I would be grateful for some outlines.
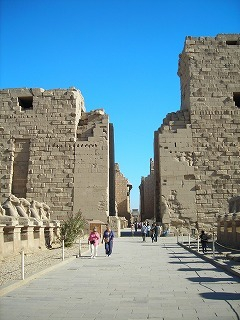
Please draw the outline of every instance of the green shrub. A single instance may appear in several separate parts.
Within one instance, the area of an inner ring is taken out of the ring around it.
[[[77,238],[82,234],[84,229],[86,225],[86,221],[83,216],[81,211],[77,212],[79,213],[74,214],[72,213],[67,215],[67,219],[62,222],[60,228],[60,234],[61,240],[64,240],[64,245],[67,247],[71,247]]]

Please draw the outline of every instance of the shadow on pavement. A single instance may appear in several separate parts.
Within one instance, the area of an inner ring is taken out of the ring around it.
[[[192,259],[195,257],[191,256],[184,256],[176,254],[177,255],[170,256],[169,258],[184,259]],[[207,263],[205,261],[201,261],[201,263]],[[171,254],[173,253],[168,253]]]
[[[170,261],[169,264],[187,264],[194,263],[192,264],[201,263],[203,262],[199,261],[201,262],[191,261]]]
[[[231,282],[232,280],[232,278],[231,277],[225,278],[221,278],[205,277],[194,277],[190,278],[186,278],[190,281],[195,282],[222,282],[226,281],[227,282]],[[233,280],[236,282],[236,279]]]
[[[178,247],[177,243],[176,245],[169,246],[171,245],[165,245],[163,244],[162,248],[167,249],[178,248]],[[159,243],[161,243],[160,241]]]
[[[214,268],[209,269],[211,268],[194,268],[188,267],[190,268],[179,268],[178,271],[186,271],[184,272],[188,271],[192,271],[196,272],[208,270],[206,271],[216,271],[216,269]]]
[[[216,292],[209,292],[205,293],[202,293],[199,295],[206,299],[221,300],[240,300],[240,294],[236,293],[217,292]]]

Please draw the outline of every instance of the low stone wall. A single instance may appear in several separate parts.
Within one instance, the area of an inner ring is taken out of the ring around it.
[[[218,217],[217,238],[219,243],[227,248],[238,249],[240,249],[240,212],[236,212],[238,213],[232,213],[223,215]]]
[[[60,224],[59,222],[39,223],[35,223],[32,221],[28,221],[28,224],[21,224],[21,221],[15,220],[8,224],[0,224],[0,259],[14,255],[16,255],[23,250],[27,253],[45,249],[50,248],[52,243],[58,239],[58,233]]]

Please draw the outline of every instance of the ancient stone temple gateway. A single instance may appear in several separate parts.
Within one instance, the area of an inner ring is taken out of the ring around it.
[[[1,179],[1,202],[11,193],[18,197],[35,200],[47,203],[52,209],[52,218],[60,219],[67,213],[81,211],[87,214],[88,218],[97,218],[104,221],[111,214],[115,215],[115,209],[110,207],[111,191],[109,187],[111,169],[114,174],[114,163],[112,139],[112,127],[107,116],[103,110],[95,110],[91,112],[86,112],[83,98],[79,90],[72,88],[67,90],[19,89],[1,90],[1,112],[0,116],[1,144],[1,165],[0,169]]]
[[[177,112],[168,114],[154,136],[155,214],[156,220],[161,222],[166,226],[171,225],[172,229],[183,226],[210,226],[217,221],[217,215],[229,212],[228,208],[230,199],[240,194],[240,85],[240,34],[220,34],[215,37],[187,37],[185,43],[183,51],[180,55],[178,72],[181,82],[181,109]]]
[[[6,231],[4,224],[11,216],[17,221],[11,222],[11,226],[24,224],[39,233],[39,227],[49,224],[50,220],[60,220],[70,213],[77,213],[80,209],[87,220],[96,220],[106,223],[112,217],[111,223],[117,227],[119,223],[116,216],[117,210],[115,195],[115,175],[113,126],[109,121],[109,117],[102,109],[86,112],[83,96],[80,91],[74,88],[49,90],[20,88],[21,89],[5,89],[0,91],[0,132],[1,136],[0,147],[0,175],[1,179],[0,190],[0,214],[2,226],[1,233]],[[50,209],[48,218],[39,211],[42,207]],[[130,198],[126,191],[126,199],[130,204]],[[6,235],[6,239],[15,237]],[[56,227],[55,223],[52,227]]]

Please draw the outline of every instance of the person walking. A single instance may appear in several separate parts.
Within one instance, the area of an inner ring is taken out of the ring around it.
[[[147,227],[145,223],[143,223],[141,230],[142,238],[144,242],[146,241]]]
[[[151,227],[148,221],[147,223],[147,237],[151,237],[150,236]]]
[[[94,227],[92,232],[89,234],[88,243],[89,245],[90,243],[91,253],[91,259],[96,257],[97,255],[98,247],[100,239],[100,236],[98,232],[97,233],[97,229],[98,228]]]
[[[135,227],[135,233],[137,233],[138,227],[138,225],[137,220],[134,225]]]
[[[202,250],[203,253],[206,253],[207,251],[207,245],[208,239],[207,235],[203,229],[199,237],[201,242]]]
[[[151,236],[152,242],[153,243],[155,239],[155,223],[153,223],[151,227],[151,231],[149,232],[151,232]]]
[[[155,225],[155,242],[157,242],[158,238],[158,237],[160,234],[160,227],[158,223]]]
[[[112,253],[113,246],[113,242],[114,234],[109,225],[107,225],[106,229],[103,234],[102,244],[104,241],[105,243],[105,251],[107,256],[110,257]]]
[[[134,224],[132,222],[131,227],[131,235],[134,236]]]

